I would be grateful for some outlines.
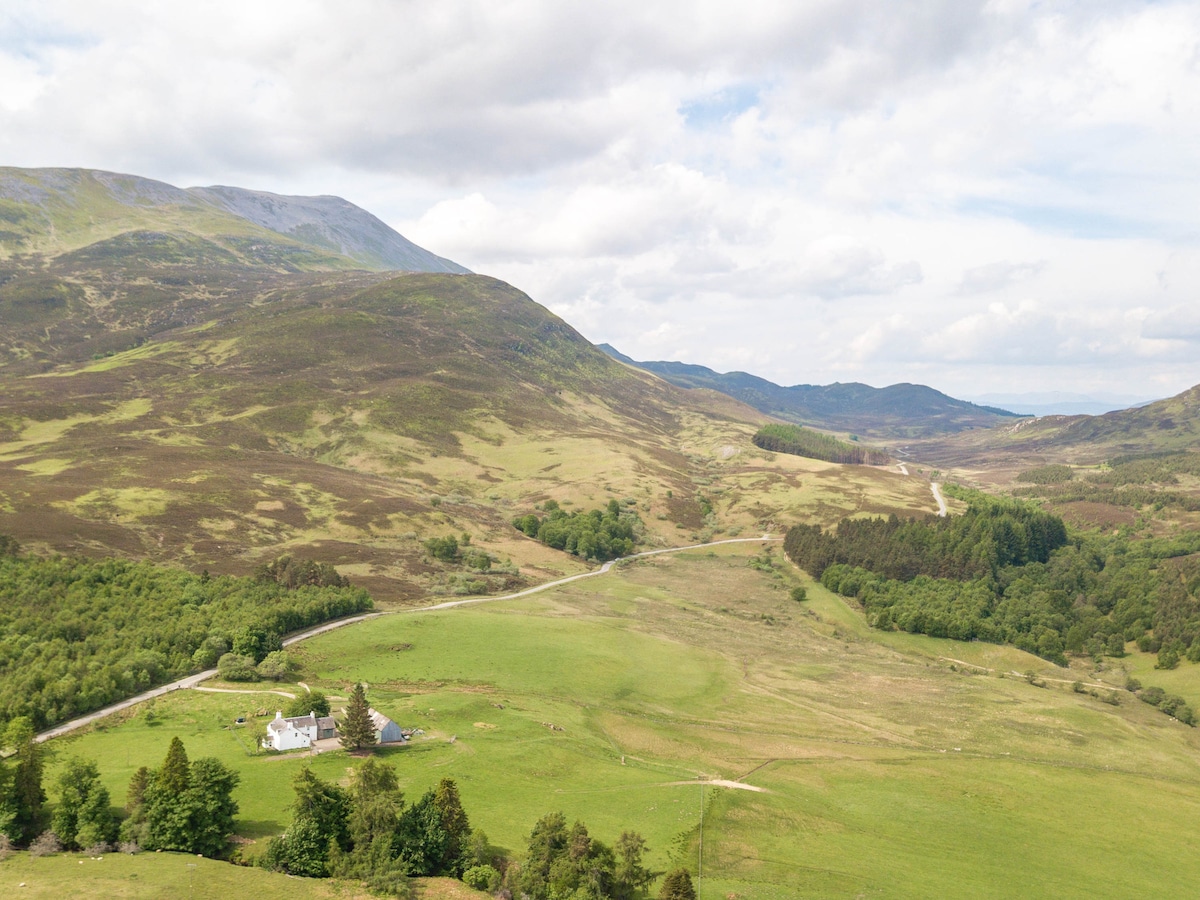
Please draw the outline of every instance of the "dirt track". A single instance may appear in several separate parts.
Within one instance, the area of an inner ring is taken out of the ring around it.
[[[282,642],[285,647],[311,637],[356,623],[381,616],[440,610],[519,598],[579,580],[605,574],[617,563],[662,554],[735,543],[744,543],[783,540],[766,534],[756,538],[737,538],[672,548],[646,551],[606,562],[599,569],[563,578],[508,595],[449,601],[429,606],[382,612],[375,612],[333,621],[287,637]],[[216,676],[218,671],[214,668],[153,689],[85,715],[60,724],[37,735],[35,741],[42,742],[69,733],[117,712],[154,698],[182,689],[194,688],[204,681]]]

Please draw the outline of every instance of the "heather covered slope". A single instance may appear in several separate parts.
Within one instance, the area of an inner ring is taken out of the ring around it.
[[[1045,416],[990,430],[930,440],[918,448],[920,458],[939,464],[1017,468],[1048,462],[1095,465],[1119,456],[1192,450],[1200,449],[1200,384],[1174,396],[1139,407],[1116,411],[1097,416]]]
[[[221,204],[156,181],[83,170],[7,170],[0,171],[0,393],[0,529],[35,551],[132,556],[241,575],[285,552],[335,565],[381,599],[502,590],[581,569],[585,562],[531,541],[510,524],[548,498],[587,511],[616,499],[644,522],[643,546],[662,546],[755,529],[781,531],[799,515],[828,524],[849,513],[926,512],[932,499],[920,481],[873,469],[848,474],[829,464],[777,457],[753,447],[750,438],[764,416],[714,390],[685,391],[611,360],[571,327],[513,287],[479,275],[367,271],[348,254],[370,251],[369,235],[354,246],[341,242],[346,209],[330,198],[281,198],[234,189],[210,192]],[[423,542],[466,534],[491,555],[488,568],[431,560]],[[315,210],[324,216],[325,233],[295,223]]]
[[[581,561],[530,541],[509,524],[545,498],[593,509],[615,498],[640,512],[649,546],[747,530],[783,530],[800,507],[824,523],[859,510],[914,512],[930,508],[929,492],[919,482],[872,469],[846,477],[832,465],[772,458],[749,443],[762,416],[720,394],[682,391],[610,360],[562,321],[509,285],[480,276],[319,271],[288,273],[223,258],[207,248],[189,256],[187,242],[161,242],[119,258],[90,246],[47,261],[9,260],[0,294],[0,386],[7,401],[0,419],[0,529],[35,549],[134,556],[241,574],[284,552],[335,564],[381,599],[505,589],[579,569]],[[465,533],[492,554],[496,565],[482,574],[430,561],[422,542],[432,537]]]

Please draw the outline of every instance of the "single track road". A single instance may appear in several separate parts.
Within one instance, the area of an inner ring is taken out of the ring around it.
[[[616,564],[656,555],[704,548],[727,544],[778,541],[783,539],[765,534],[755,538],[735,538],[678,547],[646,551],[606,562],[596,570],[566,577],[508,595],[481,597],[440,603],[428,606],[370,613],[328,622],[285,638],[281,643],[286,647],[317,635],[380,616],[442,610],[465,606],[516,599],[583,579],[605,574]],[[217,669],[213,668],[147,691],[83,716],[62,723],[37,735],[35,739],[38,743],[69,733],[124,709],[177,690],[193,688],[217,675]]]

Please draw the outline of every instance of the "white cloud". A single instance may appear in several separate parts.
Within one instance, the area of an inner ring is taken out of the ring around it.
[[[1035,3],[1028,0],[795,0],[736,5],[708,0],[681,6],[617,0],[585,5],[529,0],[368,0],[339,6],[314,0],[148,4],[126,0],[13,0],[0,13],[0,155],[12,165],[95,165],[185,184],[228,183],[294,193],[338,193],[370,209],[430,249],[514,282],[598,340],[608,339],[626,352],[745,369],[782,381],[926,381],[953,394],[1005,389],[1086,389],[1107,378],[1120,389],[1163,394],[1200,380],[1183,351],[1200,285],[1200,7],[1186,0]]]

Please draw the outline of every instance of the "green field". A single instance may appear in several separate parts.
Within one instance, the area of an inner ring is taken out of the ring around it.
[[[305,682],[342,695],[352,680],[368,681],[371,702],[402,725],[426,731],[408,747],[386,752],[411,800],[443,777],[456,778],[472,822],[509,851],[519,852],[535,819],[558,809],[607,842],[629,827],[646,836],[653,868],[700,865],[700,814],[703,801],[703,898],[845,897],[1184,896],[1200,875],[1189,837],[1200,814],[1199,735],[1120,690],[1127,669],[1197,702],[1196,665],[1158,674],[1140,657],[1067,671],[1011,648],[870,631],[843,601],[805,579],[811,600],[800,605],[787,598],[800,574],[752,544],[654,558],[529,598],[482,607],[383,617],[311,640],[299,648]],[[290,777],[308,763],[324,778],[346,779],[354,762],[338,750],[315,758],[250,755],[250,728],[231,725],[237,715],[274,711],[281,696],[180,692],[114,726],[54,744],[58,764],[72,752],[96,759],[118,802],[135,767],[160,763],[171,736],[180,735],[192,756],[217,755],[240,772],[242,852],[252,856],[286,824]],[[1071,689],[1074,680],[1117,689],[1119,706]],[[761,792],[698,783],[715,779],[740,780]]]

